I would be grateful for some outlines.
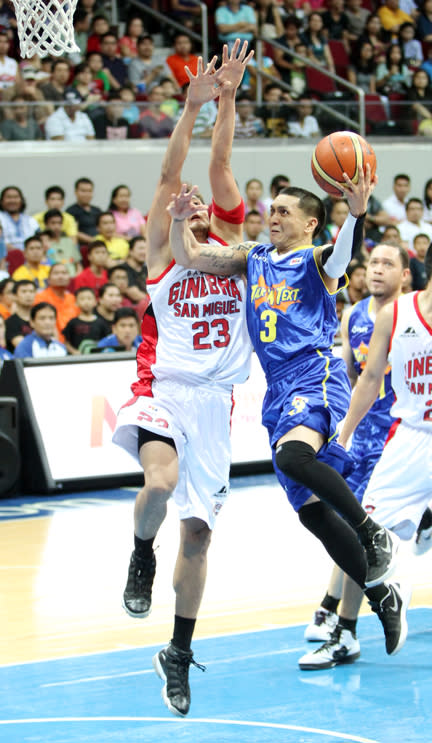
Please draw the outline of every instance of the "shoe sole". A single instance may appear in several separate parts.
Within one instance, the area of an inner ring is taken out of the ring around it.
[[[122,601],[122,606],[126,613],[131,617],[137,619],[143,619],[147,617],[151,612],[151,607],[145,612],[140,613],[134,612],[133,612],[129,609],[125,603],[124,598]]]
[[[392,544],[392,557],[390,562],[386,570],[383,574],[376,578],[372,581],[365,581],[365,588],[371,588],[379,585],[391,577],[395,570],[397,565],[397,560],[400,543],[400,538],[394,533],[388,530],[388,534],[391,540]]]
[[[401,590],[400,595],[402,600],[401,615],[401,631],[398,643],[394,650],[387,655],[394,656],[401,650],[404,645],[407,638],[408,631],[407,612],[411,597],[412,592],[411,589],[407,589],[407,590],[403,592]]]
[[[322,670],[327,670],[332,668],[338,665],[346,665],[354,663],[360,656],[360,650],[358,652],[346,657],[342,660],[334,661],[330,661],[326,663],[319,665],[307,663],[303,664],[299,663],[300,670],[307,670],[311,671]]]
[[[324,634],[320,636],[311,634],[304,633],[304,639],[308,642],[321,642],[323,643],[330,639],[331,631],[329,631],[324,636]]]
[[[154,670],[161,680],[165,682],[161,692],[162,699],[169,710],[174,716],[181,717],[185,717],[187,713],[183,713],[176,709],[171,703],[167,695],[167,680],[162,666],[159,659],[159,653],[153,656],[152,662]]]

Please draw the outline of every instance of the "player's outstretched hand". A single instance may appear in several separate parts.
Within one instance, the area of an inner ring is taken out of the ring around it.
[[[215,72],[215,68],[217,60],[216,54],[207,65],[205,70],[202,57],[198,57],[197,71],[195,76],[186,65],[185,70],[190,82],[187,93],[187,101],[201,105],[215,98],[219,95],[219,84]]]
[[[166,209],[174,221],[183,221],[208,209],[206,205],[202,204],[196,197],[199,190],[197,186],[193,186],[189,192],[187,184],[182,184],[181,191],[177,194],[171,194],[171,200]]]
[[[217,79],[219,84],[224,88],[237,89],[242,80],[246,66],[253,57],[254,53],[253,50],[247,54],[248,42],[244,41],[240,49],[241,42],[240,38],[236,40],[229,55],[226,43],[223,47],[222,60],[222,64],[216,74]]]
[[[376,175],[372,178],[370,164],[366,163],[366,174],[360,167],[358,181],[355,185],[346,173],[343,174],[345,184],[340,186],[342,192],[348,203],[352,215],[358,217],[367,212],[369,198],[377,183],[378,179]]]

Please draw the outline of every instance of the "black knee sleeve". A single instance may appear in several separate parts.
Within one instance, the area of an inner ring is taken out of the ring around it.
[[[278,468],[296,482],[304,483],[305,477],[308,471],[316,460],[316,453],[312,446],[304,442],[295,440],[293,441],[286,441],[276,448],[276,464]]]

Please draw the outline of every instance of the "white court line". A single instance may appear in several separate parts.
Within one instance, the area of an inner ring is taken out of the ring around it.
[[[155,673],[153,669],[131,672],[120,673],[94,677],[85,677],[73,680],[59,682],[55,682],[39,685],[39,688],[44,688],[70,685],[82,683],[86,683],[95,681],[112,679]],[[241,656],[237,656],[210,662],[206,665],[210,668],[217,665],[242,661],[246,661],[259,658],[265,658],[271,656],[283,655],[303,651],[304,646],[297,648],[293,648],[263,653],[250,654]]]
[[[347,733],[341,733],[334,731],[288,724],[238,720],[232,720],[205,718],[192,718],[182,721],[173,719],[158,717],[96,717],[92,718],[82,717],[48,718],[39,718],[8,720],[0,721],[0,725],[25,724],[65,723],[78,722],[158,722],[184,725],[189,723],[229,725],[251,727],[257,727],[284,730],[290,730],[320,735],[324,735],[355,743],[380,743],[379,741],[354,735]]]

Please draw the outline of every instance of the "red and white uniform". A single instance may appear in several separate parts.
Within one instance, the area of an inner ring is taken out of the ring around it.
[[[403,539],[409,539],[415,532],[432,493],[432,329],[422,315],[418,303],[419,291],[401,296],[394,304],[394,321],[390,347],[391,379],[396,398],[390,413],[397,419],[390,434],[381,458],[374,470],[363,500],[364,508],[381,524],[396,531]]]
[[[179,459],[179,479],[174,495],[182,518],[199,517],[213,528],[214,518],[228,492],[231,454],[230,429],[233,384],[247,381],[250,369],[251,347],[246,324],[246,290],[241,277],[217,277],[182,267],[172,261],[160,277],[146,281],[151,303],[143,319],[142,328],[143,341],[137,352],[138,381],[131,386],[135,397],[120,410],[113,440],[138,459],[138,426],[174,439]],[[208,241],[224,244],[212,236]]]

